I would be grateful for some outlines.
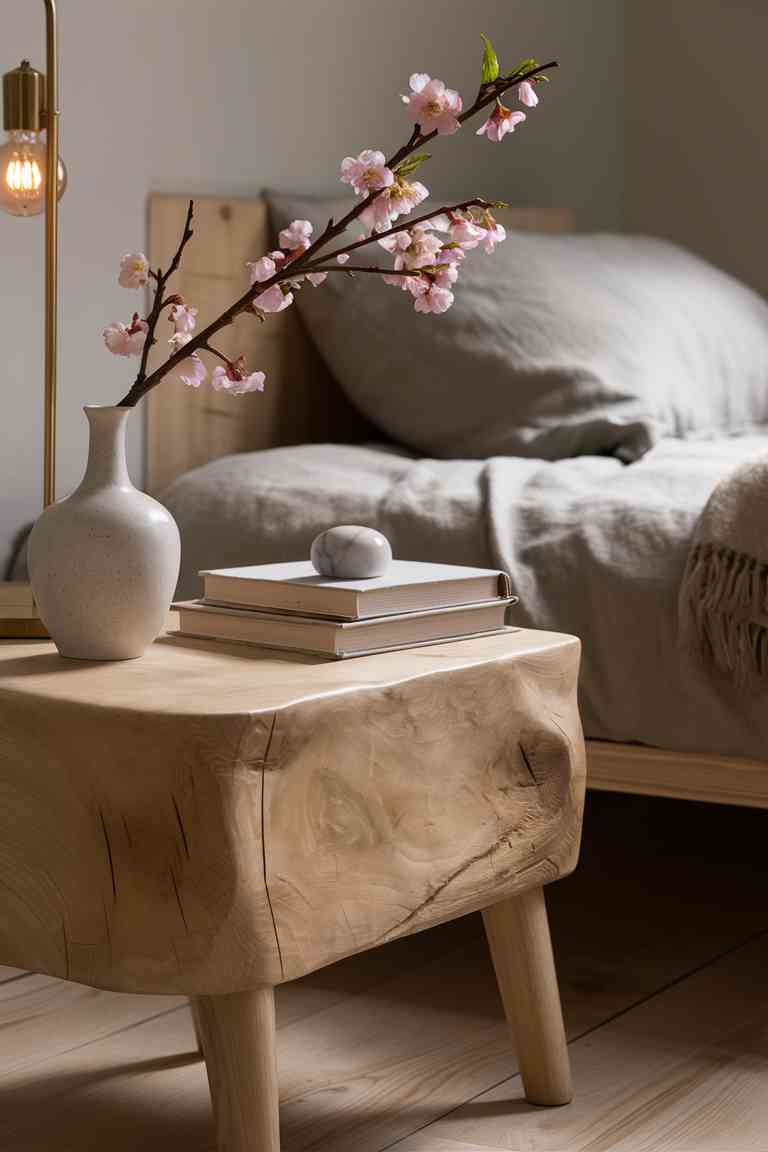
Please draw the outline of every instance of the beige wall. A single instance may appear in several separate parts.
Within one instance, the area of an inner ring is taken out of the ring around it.
[[[116,261],[124,251],[145,245],[146,198],[149,190],[251,196],[266,186],[324,191],[335,187],[341,157],[366,146],[392,147],[408,126],[398,95],[413,70],[431,70],[473,95],[479,73],[480,29],[493,37],[507,65],[523,54],[561,57],[564,67],[529,124],[499,148],[466,133],[461,141],[439,141],[437,165],[426,182],[454,194],[469,188],[524,204],[574,206],[581,226],[618,226],[621,216],[622,5],[612,0],[393,0],[113,0],[59,0],[62,34],[62,149],[70,169],[70,186],[62,205],[62,327],[60,385],[60,491],[67,492],[79,480],[85,451],[83,402],[115,402],[128,386],[130,364],[108,356],[98,335],[106,322],[124,315],[131,301],[115,284]],[[34,515],[39,503],[40,367],[42,223],[0,217],[0,339],[2,343],[2,419],[0,423],[0,563],[16,527]],[[29,0],[3,0],[0,33],[0,71],[8,70],[26,53],[39,66],[43,58],[42,5]],[[141,419],[134,418],[131,457],[133,476],[141,478]]]
[[[758,0],[626,0],[625,220],[627,229],[664,235],[687,245],[768,295],[768,136],[768,1]]]

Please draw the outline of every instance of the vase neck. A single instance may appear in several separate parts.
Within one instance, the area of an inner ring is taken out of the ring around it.
[[[126,431],[129,409],[120,407],[100,406],[84,408],[89,423],[90,435],[87,468],[79,491],[85,491],[110,485],[132,487],[127,467],[126,452]]]

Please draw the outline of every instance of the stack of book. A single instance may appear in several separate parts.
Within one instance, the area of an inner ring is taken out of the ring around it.
[[[393,561],[385,576],[359,580],[334,580],[317,574],[310,562],[274,564],[202,572],[205,595],[199,600],[174,604],[179,613],[181,635],[242,642],[321,655],[338,659],[503,631],[507,606],[513,603],[508,576],[500,571],[439,564]]]

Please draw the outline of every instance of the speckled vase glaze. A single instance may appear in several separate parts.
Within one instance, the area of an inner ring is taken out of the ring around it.
[[[164,627],[178,577],[180,560],[180,536],[174,519],[162,505],[133,486],[128,475],[125,446],[127,420],[131,409],[116,407],[86,407],[91,432],[88,462],[82,483],[71,496],[49,507],[36,522],[28,542],[30,579],[42,619],[62,656],[86,660],[117,660],[139,658]]]

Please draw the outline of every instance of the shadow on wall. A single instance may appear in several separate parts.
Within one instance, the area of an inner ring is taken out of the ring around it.
[[[6,580],[28,580],[27,559],[27,542],[33,526],[31,522],[19,529],[11,542],[8,562],[2,578]]]

